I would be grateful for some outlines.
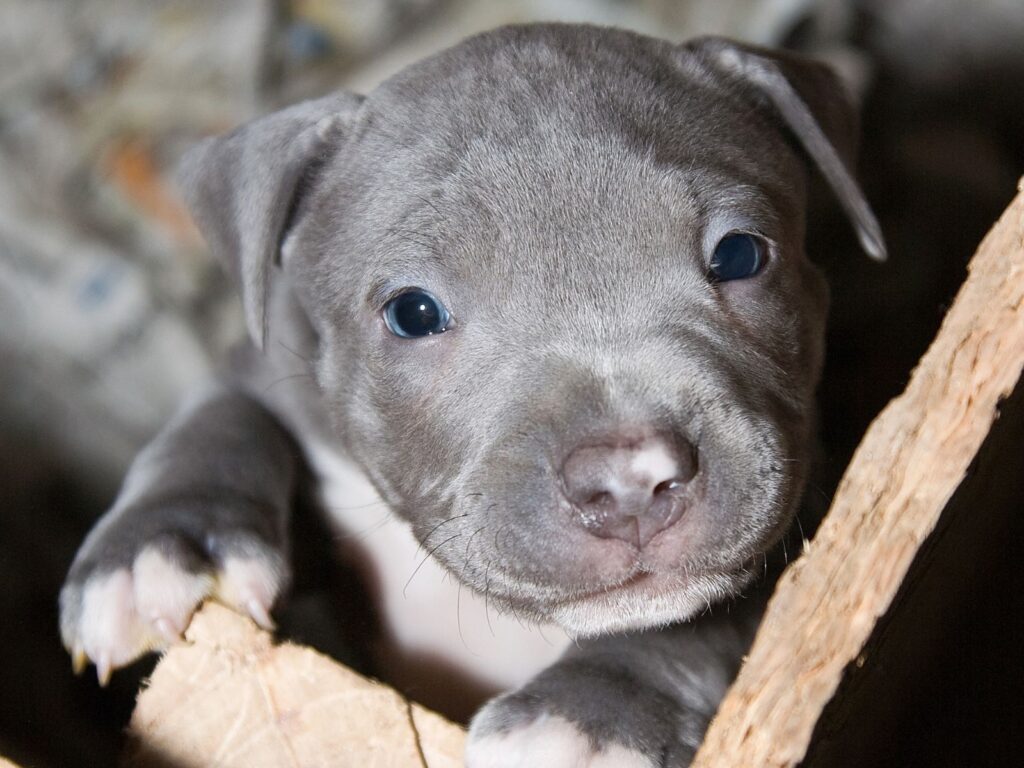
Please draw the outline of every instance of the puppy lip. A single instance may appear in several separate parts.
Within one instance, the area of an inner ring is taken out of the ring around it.
[[[548,603],[548,608],[557,608],[576,603],[586,603],[620,591],[638,591],[637,598],[643,598],[643,590],[652,588],[651,582],[657,582],[661,576],[672,579],[670,589],[678,589],[688,581],[704,577],[731,576],[742,573],[743,567],[701,568],[686,572],[681,575],[673,571],[655,571],[638,560],[630,573],[622,579],[605,586],[591,590],[569,597],[554,600]]]
[[[567,597],[553,600],[546,607],[555,608],[575,603],[584,603],[596,599],[613,592],[630,588],[653,577],[652,573],[635,569],[630,575],[621,580],[605,586]]]

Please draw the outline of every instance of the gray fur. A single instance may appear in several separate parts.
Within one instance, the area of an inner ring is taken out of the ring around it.
[[[493,700],[474,718],[471,739],[506,732],[543,715],[559,716],[574,722],[598,753],[614,742],[647,756],[652,756],[654,765],[675,767],[689,764],[754,632],[758,615],[753,602],[732,612],[702,618],[699,622],[676,625],[633,635],[613,635],[581,643],[523,688]]]
[[[231,385],[257,398],[304,442],[332,440],[362,468],[388,504],[429,547],[439,524],[453,543],[433,552],[465,584],[518,615],[557,622],[589,641],[522,691],[491,704],[474,726],[473,737],[507,731],[543,711],[560,712],[595,740],[611,739],[666,765],[685,765],[743,648],[728,620],[657,630],[694,616],[751,581],[752,563],[772,547],[791,521],[805,483],[827,302],[824,280],[803,251],[807,156],[822,169],[872,255],[885,255],[877,225],[851,178],[856,118],[836,79],[821,65],[708,37],[682,46],[621,31],[579,26],[541,25],[505,28],[476,37],[402,72],[363,98],[343,94],[291,108],[204,144],[188,159],[184,179],[199,226],[240,285],[251,335],[267,356],[241,351]],[[681,519],[639,552],[626,541],[595,537],[576,524],[559,482],[559,467],[575,446],[636,425],[656,428],[695,445],[701,462]],[[246,495],[268,493],[274,515],[294,472],[291,461],[270,461],[276,430],[257,430],[245,448],[231,447],[188,419],[163,438],[166,483],[255,461],[270,481],[247,488]],[[221,507],[196,501],[189,509],[144,507],[161,525],[102,522],[72,569],[71,584],[135,551],[154,530],[223,525]],[[412,341],[389,336],[380,316],[385,300],[409,285],[427,289],[448,305],[455,325],[446,333]],[[720,238],[732,230],[760,232],[771,244],[769,264],[757,278],[718,285],[707,280],[710,253]],[[278,346],[312,360],[316,383],[285,396],[261,385],[280,376],[287,357]],[[246,429],[226,407],[206,424],[225,430]],[[630,715],[606,721],[624,695]],[[262,540],[284,545],[277,529]]]

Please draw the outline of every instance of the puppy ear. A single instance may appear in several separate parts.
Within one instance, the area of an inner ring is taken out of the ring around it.
[[[184,155],[178,178],[193,217],[217,258],[221,261],[240,287],[248,331],[257,347],[263,349],[267,331],[266,306],[271,263],[275,261],[290,218],[309,176],[339,139],[343,126],[347,124],[363,99],[359,96],[344,93],[305,102],[249,122],[229,134],[204,140]]]
[[[879,261],[886,259],[886,248],[879,224],[851,172],[855,160],[858,130],[857,111],[851,103],[847,91],[835,73],[824,64],[795,54],[758,48],[715,37],[705,37],[693,41],[687,45],[723,78],[741,85],[755,100],[767,100],[797,138],[835,193],[856,230],[861,246],[868,255]]]

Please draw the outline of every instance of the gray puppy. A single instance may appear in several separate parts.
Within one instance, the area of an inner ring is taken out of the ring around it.
[[[394,76],[366,97],[343,93],[274,113],[197,147],[186,160],[185,187],[198,225],[239,284],[252,343],[239,351],[222,383],[197,396],[136,459],[118,499],[83,543],[61,595],[61,629],[77,665],[93,659],[101,676],[179,635],[198,602],[213,594],[269,626],[271,608],[288,581],[287,520],[305,460],[327,471],[333,453],[366,475],[401,527],[495,611],[558,625],[578,641],[554,663],[484,708],[472,722],[467,758],[469,766],[672,766],[688,764],[749,639],[755,608],[685,622],[746,585],[797,509],[805,482],[827,303],[826,284],[803,250],[806,181],[811,165],[821,172],[848,213],[868,253],[885,255],[878,226],[850,175],[856,120],[842,88],[825,66],[711,37],[679,45],[611,29],[543,24],[501,29],[472,38]],[[313,382],[270,387],[293,370],[297,357],[312,361]],[[365,553],[385,573],[389,550]]]

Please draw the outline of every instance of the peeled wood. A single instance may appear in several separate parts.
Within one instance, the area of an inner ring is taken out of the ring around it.
[[[963,477],[998,414],[998,403],[1012,392],[1024,365],[1024,191],[1020,192],[984,240],[970,263],[968,276],[931,347],[918,364],[904,393],[890,403],[872,424],[850,463],[826,518],[806,552],[781,578],[749,655],[711,725],[693,766],[700,768],[734,768],[738,766],[793,766],[804,757],[816,722],[837,688],[847,665],[857,659],[875,624],[891,603],[913,559]]]
[[[186,634],[186,642],[172,647],[159,663],[148,686],[140,695],[130,724],[128,765],[138,768],[281,768],[286,765],[307,768],[405,768],[415,766],[454,768],[462,765],[464,731],[440,716],[412,703],[388,687],[362,677],[309,648],[286,643],[275,646],[270,635],[228,608],[210,603],[195,616]]]

